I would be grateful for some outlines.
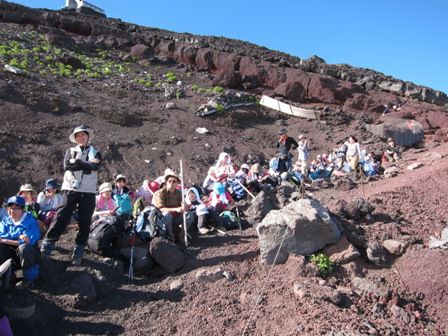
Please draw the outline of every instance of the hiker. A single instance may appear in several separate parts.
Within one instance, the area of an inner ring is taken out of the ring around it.
[[[305,134],[300,134],[298,137],[298,149],[297,147],[298,153],[298,162],[303,163],[301,162],[308,164],[308,162],[310,157],[309,150],[309,140],[303,135]]]
[[[236,172],[235,176],[241,184],[246,185],[250,169],[249,165],[245,163],[241,165],[239,170]]]
[[[6,208],[6,203],[4,203],[4,201],[3,197],[0,196],[0,221],[7,216],[8,216],[8,214]]]
[[[61,196],[59,192],[59,186],[58,182],[54,179],[51,178],[46,180],[44,190],[38,194],[37,201],[40,207],[39,218],[44,224],[45,228],[44,232],[47,230],[51,223],[56,217],[57,209],[62,205],[63,201]]]
[[[200,235],[204,235],[212,231],[214,227],[220,227],[220,218],[217,212],[212,208],[207,206],[203,203],[201,199],[198,190],[193,187],[189,188],[185,196],[185,202],[189,208],[188,210],[187,217],[192,217],[191,222],[196,224]]]
[[[150,180],[149,179],[145,179],[140,187],[137,191],[136,194],[136,198],[139,199],[139,198],[143,200],[144,207],[152,205],[153,195],[159,188],[159,184],[155,181],[149,182]]]
[[[176,241],[182,241],[181,234],[183,234],[182,230],[180,226],[183,220],[182,212],[189,209],[182,201],[182,191],[177,188],[180,183],[180,177],[173,171],[167,171],[160,189],[153,195],[153,203],[162,213],[164,222],[167,232],[168,238],[175,242]]]
[[[399,150],[398,146],[396,146],[394,141],[393,138],[388,138],[387,141],[387,147],[383,154],[382,159],[382,163],[397,162],[399,159]]]
[[[225,152],[221,152],[216,162],[209,170],[203,184],[203,188],[210,190],[211,186],[216,182],[223,182],[225,183],[228,177],[232,177],[236,174],[232,163],[229,154]]]
[[[349,164],[352,171],[355,171],[358,167],[361,151],[360,146],[356,137],[353,136],[349,136],[348,140],[345,144],[347,145],[346,159]]]
[[[209,205],[219,214],[224,211],[229,209],[230,206],[234,204],[234,200],[230,194],[230,193],[226,191],[224,184],[220,182],[213,183],[213,190],[209,196]]]
[[[16,264],[22,268],[23,272],[23,280],[16,284],[16,288],[23,289],[29,288],[39,276],[39,251],[37,247],[37,243],[40,238],[40,230],[36,219],[29,213],[25,211],[25,207],[26,203],[24,198],[20,196],[13,196],[8,199],[7,204],[7,208],[8,216],[3,219],[0,223],[0,264],[11,258]]]
[[[278,154],[276,154],[269,162],[269,175],[274,176],[279,176],[280,174],[279,170],[278,169],[279,165],[279,161]]]
[[[118,207],[117,203],[115,201],[112,197],[112,187],[111,183],[106,182],[101,184],[99,188],[99,194],[96,198],[95,210],[92,217],[92,221],[99,217],[104,216],[109,216],[114,215]]]
[[[118,174],[115,179],[115,185],[112,191],[113,195],[120,194],[127,194],[131,197],[129,198],[134,198],[135,195],[127,185],[127,180],[126,176],[122,174]]]
[[[27,183],[27,184],[22,185],[19,190],[18,195],[23,197],[24,198],[26,203],[25,207],[25,211],[31,213],[35,219],[39,219],[39,214],[40,208],[38,203],[36,202],[35,197],[36,192],[31,184]]]
[[[49,258],[56,243],[69,223],[73,212],[77,209],[78,211],[79,221],[78,225],[79,229],[75,241],[75,245],[72,256],[72,265],[80,265],[89,234],[92,216],[95,209],[95,197],[97,185],[97,172],[100,166],[102,158],[101,153],[94,147],[90,144],[93,138],[93,131],[87,127],[82,125],[74,128],[68,139],[77,146],[68,149],[65,154],[64,161],[64,177],[62,187],[63,206],[58,209],[56,220],[51,224],[41,245],[41,250],[43,258]]]
[[[276,145],[277,149],[277,152],[279,156],[278,171],[280,173],[291,170],[292,166],[291,162],[292,156],[290,152],[291,148],[294,149],[298,148],[298,143],[293,138],[288,136],[285,128],[283,128],[278,132],[279,138]]]

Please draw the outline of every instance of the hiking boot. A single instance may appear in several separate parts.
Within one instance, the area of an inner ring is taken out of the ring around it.
[[[85,245],[77,244],[74,249],[72,256],[72,265],[76,266],[80,266],[82,261],[83,256],[85,247]]]
[[[41,253],[41,258],[45,260],[46,260],[50,259],[53,248],[54,250],[55,242],[51,241],[44,240],[41,245],[40,251]]]
[[[200,235],[205,235],[211,232],[212,231],[208,228],[204,227],[203,228],[199,228],[198,230]]]
[[[72,259],[72,265],[75,266],[81,266],[82,262],[82,257],[77,257],[73,256]]]
[[[34,286],[34,282],[32,281],[23,280],[16,283],[15,287],[17,290],[21,290],[32,289]]]

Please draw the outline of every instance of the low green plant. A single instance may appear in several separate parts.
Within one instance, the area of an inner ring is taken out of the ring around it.
[[[173,82],[177,81],[177,79],[176,75],[172,72],[168,72],[164,75],[165,80],[169,83],[173,83]]]
[[[312,254],[309,258],[309,259],[312,263],[316,264],[319,269],[321,276],[326,276],[330,274],[332,272],[334,264],[327,255],[323,254],[324,253],[320,253],[318,254]]]
[[[221,112],[225,110],[225,108],[223,104],[220,104],[218,103],[215,108],[217,112]]]

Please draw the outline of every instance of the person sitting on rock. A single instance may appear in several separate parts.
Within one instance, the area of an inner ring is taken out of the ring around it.
[[[43,222],[44,226],[43,230],[46,231],[56,216],[57,210],[62,205],[63,201],[61,196],[59,192],[59,184],[55,179],[51,178],[46,181],[44,190],[38,194],[37,201],[39,205],[40,209],[39,215],[39,219]]]
[[[96,198],[95,210],[92,217],[95,219],[99,217],[106,216],[110,216],[114,215],[118,207],[117,203],[115,201],[112,197],[112,184],[107,182],[100,185],[99,190],[99,194]]]
[[[158,183],[154,181],[150,182],[149,178],[148,178],[143,181],[143,182],[139,189],[137,190],[136,194],[136,198],[139,199],[139,198],[143,200],[143,203],[145,207],[151,205],[152,203],[154,193],[159,189],[159,185]]]
[[[230,193],[226,191],[224,184],[220,182],[213,183],[213,190],[209,196],[209,206],[213,209],[219,214],[225,210],[229,210],[230,206],[235,203]]]
[[[203,188],[210,190],[210,187],[216,182],[223,182],[225,183],[228,177],[233,177],[235,174],[235,170],[232,162],[228,153],[222,152],[219,156],[217,161],[209,170],[203,184]]]
[[[298,148],[298,144],[296,140],[288,136],[285,128],[282,128],[278,133],[279,137],[276,146],[279,157],[278,169],[279,173],[291,170],[292,168],[292,162],[291,164],[292,155],[289,150]]]
[[[113,195],[117,194],[119,195],[123,194],[127,194],[131,197],[129,198],[134,198],[135,195],[127,185],[127,180],[126,176],[122,174],[118,174],[115,179],[115,185],[113,189],[112,188],[112,193]]]
[[[382,161],[382,162],[388,164],[386,163],[397,162],[399,159],[399,150],[398,146],[396,146],[394,141],[393,138],[388,138],[387,141],[387,147],[383,154]]]
[[[6,203],[4,203],[4,198],[0,196],[0,221],[4,219],[3,218],[7,217],[8,215],[6,208]]]
[[[245,163],[241,165],[240,169],[236,172],[235,177],[236,178],[237,178],[239,182],[246,186],[248,177],[249,175],[250,168],[248,164]]]
[[[220,218],[217,212],[211,207],[207,207],[207,205],[203,203],[200,197],[199,193],[196,188],[192,187],[187,192],[185,196],[186,200],[185,201],[187,206],[189,207],[187,215],[187,219],[189,219],[189,222],[196,224],[198,229],[199,234],[204,235],[212,231],[214,227],[221,227]]]
[[[184,234],[182,226],[183,218],[182,213],[190,208],[182,201],[182,191],[177,188],[180,182],[180,177],[173,171],[167,171],[160,189],[153,195],[153,204],[162,212],[164,224],[166,228],[168,237],[167,238],[173,241],[181,242]]]
[[[39,217],[39,213],[40,209],[39,205],[36,201],[35,197],[36,193],[32,185],[28,183],[23,185],[22,185],[19,190],[18,195],[23,197],[24,198],[26,203],[25,207],[25,211],[31,213],[34,218],[38,219]]]
[[[21,267],[23,271],[23,280],[16,285],[16,288],[23,289],[29,288],[39,276],[39,251],[37,247],[37,243],[41,235],[37,221],[31,214],[25,211],[25,207],[26,203],[24,198],[20,196],[13,196],[7,200],[7,208],[8,216],[3,219],[0,223],[0,265],[9,259],[13,259],[17,265]]]

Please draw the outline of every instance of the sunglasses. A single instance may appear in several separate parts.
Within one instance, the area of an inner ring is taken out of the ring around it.
[[[168,178],[167,183],[178,183],[178,180],[176,179],[169,179]]]

